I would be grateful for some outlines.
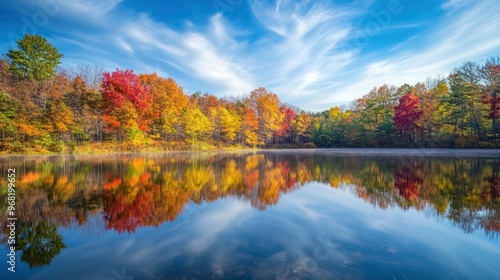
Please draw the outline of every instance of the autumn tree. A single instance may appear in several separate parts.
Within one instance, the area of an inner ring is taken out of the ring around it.
[[[183,117],[184,131],[191,140],[193,147],[196,140],[202,140],[206,137],[206,133],[210,130],[211,125],[209,120],[200,110],[196,108],[197,109],[188,109],[183,112]]]
[[[219,111],[221,107],[220,100],[215,96],[206,93],[203,95],[199,96],[198,101],[199,107],[205,116],[209,119],[210,123],[210,129],[209,133],[215,143],[219,142],[221,141],[220,136],[221,127],[221,123]]]
[[[245,111],[242,124],[242,130],[244,134],[245,138],[245,143],[250,146],[255,147],[260,144],[258,134],[257,132],[259,127],[259,122],[258,118],[253,109],[249,108],[248,107]]]
[[[151,114],[151,110],[152,97],[147,87],[142,85],[138,76],[131,70],[117,70],[111,73],[107,72],[103,74],[102,91],[102,109],[104,113],[104,119],[110,132],[114,131],[118,132],[119,139],[123,139],[124,134],[128,138],[137,136],[141,137],[141,131],[145,132],[149,130],[149,125],[152,121]]]
[[[169,139],[169,135],[178,135],[181,128],[180,124],[183,110],[187,107],[189,99],[184,93],[182,88],[171,78],[163,78],[154,73],[152,74],[141,74],[140,79],[143,85],[148,88],[152,96],[153,103],[151,106],[151,112],[154,117],[154,120],[151,126],[151,134],[158,134],[165,140]]]
[[[65,72],[60,72],[52,82],[51,81],[50,87],[47,93],[47,101],[43,113],[44,118],[43,123],[44,132],[50,132],[53,140],[69,140],[72,130],[73,130],[74,118],[73,112],[68,107],[64,101],[66,94],[71,91],[71,82],[68,78]]]
[[[239,130],[241,126],[242,121],[240,116],[236,114],[236,112],[232,110],[229,110],[225,108],[221,108],[219,111],[219,116],[221,127],[222,133],[225,139],[229,142],[234,141]]]
[[[74,68],[69,68],[67,72],[71,82],[71,89],[64,97],[65,102],[72,111],[74,115],[74,131],[75,140],[79,142],[84,140],[97,141],[102,141],[103,115],[101,106],[102,96],[100,91],[103,74],[102,68],[96,65],[79,65]]]
[[[481,67],[481,74],[482,78],[485,82],[483,97],[483,103],[488,106],[488,116],[491,121],[491,134],[494,139],[500,137],[500,125],[499,121],[500,117],[500,57],[492,57],[486,61],[485,65]]]
[[[289,106],[283,105],[280,108],[280,113],[283,117],[280,127],[275,133],[275,136],[278,140],[278,144],[282,139],[285,143],[287,139],[291,138],[292,128],[296,120],[295,120],[297,115],[295,111],[291,108]]]
[[[308,140],[311,136],[312,132],[312,118],[310,114],[306,112],[302,111],[296,116],[295,121],[292,125],[292,129],[294,137],[294,141],[296,144],[301,143]]]
[[[273,93],[269,93],[265,88],[261,87],[251,91],[249,101],[251,106],[254,110],[257,116],[259,124],[259,128],[258,133],[259,137],[259,141],[266,142],[270,140],[274,132],[279,130],[283,117],[280,111],[280,103],[279,99],[277,95]]]
[[[7,92],[11,91],[12,85],[13,76],[11,72],[9,71],[10,65],[6,60],[2,59],[0,59],[0,90],[6,91]]]
[[[438,80],[433,87],[428,90],[426,94],[422,97],[421,106],[424,110],[422,118],[422,122],[427,135],[427,141],[430,141],[435,144],[439,144],[440,141],[449,137],[453,130],[449,123],[448,116],[448,108],[447,99],[449,95],[449,88],[447,84],[444,80]]]
[[[403,135],[406,139],[406,145],[411,144],[415,139],[415,133],[421,128],[418,126],[418,122],[422,115],[422,111],[420,107],[420,98],[412,93],[408,93],[399,99],[399,103],[394,109],[394,120],[393,118],[394,125]]]

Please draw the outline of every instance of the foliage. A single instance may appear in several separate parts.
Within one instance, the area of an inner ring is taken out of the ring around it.
[[[18,50],[9,50],[7,55],[11,60],[9,71],[13,73],[18,78],[23,80],[25,79],[39,81],[50,80],[56,76],[56,68],[59,64],[60,60],[63,56],[57,49],[49,43],[47,39],[39,35],[26,34],[23,38],[17,41]]]
[[[148,88],[142,85],[138,76],[130,70],[117,70],[111,73],[106,72],[103,74],[102,89],[102,108],[104,115],[104,119],[108,126],[109,131],[116,131],[122,134],[128,129],[132,129],[137,128],[143,131],[148,131],[150,122],[150,112],[152,101],[153,100]]]
[[[402,132],[404,136],[408,139],[409,143],[414,142],[415,133],[421,128],[418,126],[418,122],[422,115],[422,111],[420,107],[420,98],[412,93],[408,93],[399,99],[399,103],[394,109],[394,125],[398,130]]]
[[[60,253],[62,249],[66,248],[62,238],[57,231],[57,227],[53,224],[48,224],[44,221],[35,224],[31,223],[21,223],[18,229],[19,233],[18,232],[17,247],[22,251],[21,260],[29,265],[30,268],[43,267],[41,266],[49,265],[56,256]]]

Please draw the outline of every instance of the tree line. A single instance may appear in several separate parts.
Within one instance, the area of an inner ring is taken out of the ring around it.
[[[17,49],[10,49],[0,61],[0,150],[7,153],[120,151],[189,149],[206,150],[221,148],[270,147],[276,148],[351,147],[500,147],[500,58],[491,57],[482,65],[469,61],[452,71],[447,78],[428,79],[426,83],[396,87],[387,85],[372,89],[368,94],[344,106],[314,113],[304,111],[297,107],[281,102],[278,95],[261,87],[242,97],[219,98],[207,93],[186,94],[173,78],[166,78],[155,74],[137,74],[130,70],[117,69],[111,73],[98,66],[83,65],[68,69],[59,68],[62,55],[45,37],[29,34],[17,41]]]

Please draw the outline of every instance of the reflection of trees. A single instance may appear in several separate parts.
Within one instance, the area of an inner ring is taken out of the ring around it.
[[[31,223],[20,223],[18,229],[18,233],[16,241],[18,249],[22,252],[21,261],[29,264],[30,268],[40,267],[51,263],[51,262],[66,246],[63,242],[62,237],[58,234],[56,225],[46,223],[44,221],[35,224]]]
[[[367,202],[381,208],[394,207],[432,210],[436,214],[447,218],[468,233],[480,229],[492,236],[500,233],[500,177],[498,160],[458,159],[401,158],[301,155],[292,152],[278,153],[272,152],[233,155],[225,154],[197,156],[181,154],[144,158],[121,156],[98,158],[40,160],[23,163],[24,169],[18,178],[18,213],[28,222],[35,224],[46,221],[47,225],[68,226],[75,223],[81,226],[86,224],[90,216],[100,217],[101,212],[104,225],[102,229],[111,229],[121,232],[134,232],[138,227],[157,226],[166,221],[173,221],[184,211],[185,205],[191,201],[198,203],[214,201],[227,196],[234,196],[250,202],[252,206],[262,210],[277,203],[283,194],[294,190],[306,183],[314,181],[321,182],[350,192]],[[1,194],[3,200],[6,194]]]
[[[394,172],[394,187],[398,192],[403,199],[400,203],[404,209],[406,209],[412,206],[415,207],[422,206],[415,203],[419,201],[420,196],[420,192],[422,181],[418,174],[419,167],[414,165],[403,164],[401,165],[397,165]]]

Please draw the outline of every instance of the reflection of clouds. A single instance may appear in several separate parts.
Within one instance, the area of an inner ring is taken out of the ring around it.
[[[348,212],[355,213],[349,216],[354,222],[360,224],[364,233],[355,233],[361,244],[365,244],[373,250],[372,255],[364,255],[364,259],[379,262],[386,261],[390,262],[392,258],[387,255],[394,255],[394,264],[401,265],[409,265],[403,261],[413,262],[413,265],[431,263],[444,267],[458,275],[467,275],[467,278],[473,279],[477,276],[471,272],[470,267],[486,272],[490,275],[499,274],[495,270],[496,265],[491,261],[497,253],[486,238],[469,238],[458,229],[452,226],[451,221],[431,221],[422,213],[414,209],[404,210],[397,208],[391,208],[382,210],[372,207],[372,211],[363,210],[359,210],[371,205],[359,202],[356,203],[344,203],[343,207],[349,207]],[[340,196],[350,195],[344,191]],[[407,260],[399,260],[403,255]],[[416,255],[421,259],[411,259]],[[461,246],[456,246],[459,241]],[[482,254],[481,258],[476,257]],[[481,234],[475,233],[476,236]]]
[[[187,248],[195,252],[200,252],[204,251],[216,241],[220,233],[231,228],[234,223],[239,217],[243,213],[251,209],[251,208],[236,201],[232,201],[222,209],[216,212],[200,213],[200,216],[196,218],[197,220],[192,230],[198,233],[198,237],[192,237],[192,239],[189,243]]]

